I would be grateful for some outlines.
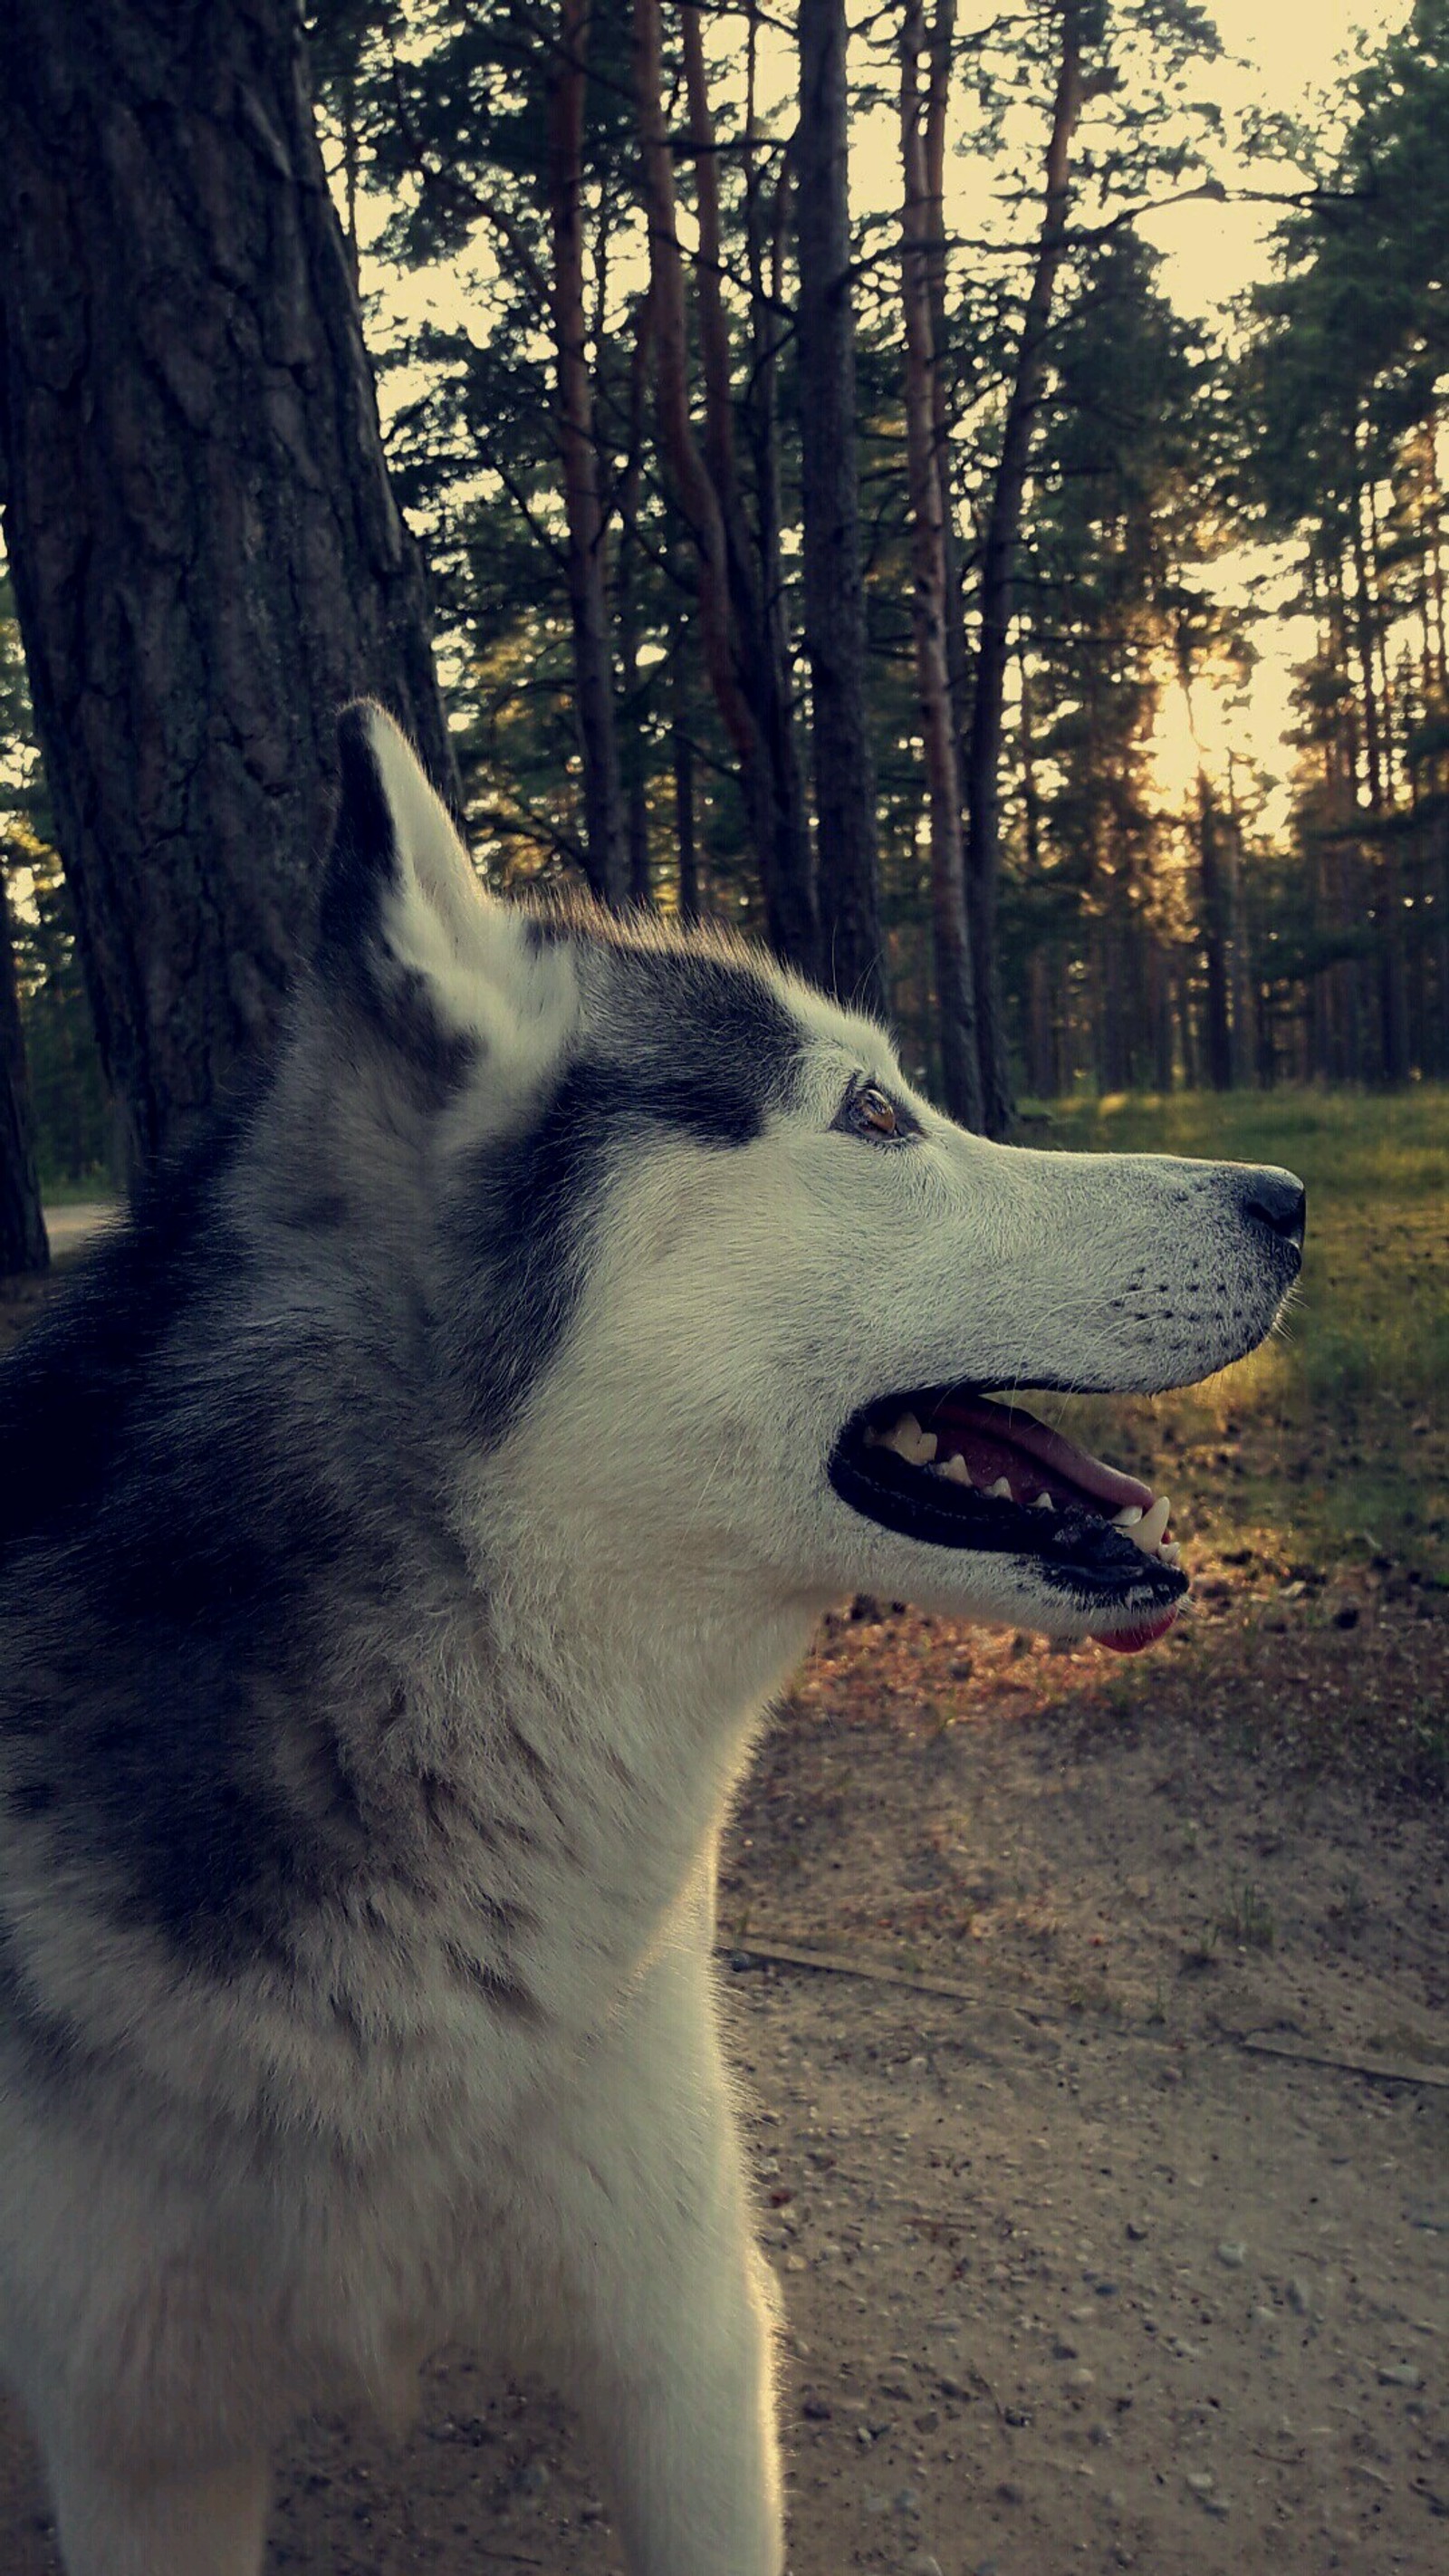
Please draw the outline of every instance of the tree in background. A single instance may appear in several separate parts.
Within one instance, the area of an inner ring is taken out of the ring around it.
[[[737,456],[731,338],[723,291],[724,264],[717,145],[697,4],[684,0],[680,12],[690,155],[693,159],[699,251],[695,267],[695,299],[703,401],[703,436],[697,440],[690,418],[687,301],[665,104],[661,0],[634,0],[636,78],[657,338],[660,445],[672,497],[698,554],[701,623],[706,665],[739,766],[771,941],[780,957],[808,975],[820,970],[819,921],[804,783],[797,737],[783,597],[776,567],[778,544],[769,441],[763,478],[756,467],[755,522],[751,527]]]
[[[867,682],[868,639],[859,518],[857,395],[848,168],[847,27],[844,0],[799,0],[800,115],[796,138],[799,296],[797,309],[803,629],[811,676],[813,770],[820,863],[818,873],[823,971],[841,997],[886,1014],[889,1003],[879,917],[876,778]]]
[[[984,1097],[980,1052],[979,989],[966,896],[959,738],[951,685],[948,627],[955,610],[946,533],[951,506],[945,459],[939,451],[933,386],[940,364],[932,291],[933,233],[926,139],[928,109],[921,82],[921,60],[929,44],[922,0],[905,0],[900,33],[900,120],[903,187],[901,234],[905,436],[912,539],[913,637],[929,818],[934,958],[944,1106],[972,1129],[983,1125]]]
[[[631,881],[690,911],[702,896],[808,962],[816,902],[830,933],[822,965],[848,993],[863,971],[839,925],[902,762],[916,765],[931,818],[934,962],[921,986],[920,853],[910,832],[879,862],[889,995],[957,1113],[982,1122],[979,952],[994,945],[999,830],[983,783],[977,871],[966,870],[967,772],[995,782],[1034,448],[1046,464],[1063,415],[1051,357],[1058,307],[1076,293],[1095,233],[1067,222],[1065,159],[1083,108],[1095,116],[1081,168],[1092,221],[1111,235],[1160,181],[1193,174],[1199,116],[1174,107],[1170,83],[1213,39],[1190,0],[1057,1],[958,37],[949,0],[916,17],[918,169],[897,298],[865,224],[847,261],[844,41],[829,54],[830,8],[808,8],[800,23],[804,111],[789,143],[758,110],[762,18],[750,0],[731,13],[636,0],[592,0],[578,175],[587,244],[588,396],[604,523],[588,558],[609,646],[628,796]],[[422,271],[444,263],[472,306],[464,329],[418,331],[398,348],[428,389],[400,406],[392,447],[400,482],[428,528],[453,611],[473,813],[506,874],[589,862],[589,769],[564,424],[538,363],[542,333],[557,340],[559,238],[544,146],[564,24],[474,0],[419,0],[407,11],[324,0],[322,32],[355,51],[326,87],[347,187],[371,187],[392,209],[383,248]],[[999,164],[1007,213],[998,243],[964,263],[944,224],[948,132],[958,97],[979,107],[977,149]],[[931,711],[897,740],[901,588],[920,603],[922,556],[936,562]],[[822,605],[822,563],[838,578],[853,546],[866,566],[864,683],[845,700],[832,676],[856,651],[849,581]],[[805,639],[812,732],[834,731],[816,770],[816,885],[795,719],[805,692],[795,634]],[[1044,172],[1040,204],[1014,183],[1027,96],[1037,98]],[[904,464],[925,496],[910,571]],[[871,388],[853,411],[839,388],[863,351]],[[794,174],[796,278],[783,257]],[[1001,1125],[1010,1084],[998,1063],[991,1123]],[[723,74],[731,26],[743,37],[731,77]]]
[[[575,689],[584,785],[584,847],[588,877],[605,903],[622,904],[628,888],[628,859],[615,716],[606,553],[607,523],[589,356],[585,293],[584,149],[591,0],[561,0],[557,53],[549,75],[547,184],[552,252],[551,298],[555,345],[559,445],[567,531],[567,557],[574,642]]]
[[[806,0],[788,31],[740,0],[315,0],[311,39],[341,220],[334,269],[381,283],[412,318],[369,308],[387,388],[389,476],[428,549],[467,815],[501,885],[583,875],[600,894],[735,923],[890,1008],[911,1070],[968,1119],[1000,1131],[1014,1090],[1449,1070],[1449,704],[1438,423],[1444,343],[1445,0],[1428,0],[1346,89],[1348,135],[1281,229],[1282,275],[1254,302],[1246,361],[1169,311],[1136,226],[1145,206],[1204,188],[1215,115],[1198,79],[1216,38],[1194,0],[1037,0],[987,19],[929,0],[859,23],[848,77],[841,0]],[[88,467],[117,484],[116,537],[80,626],[128,679],[136,762],[163,855],[204,800],[205,768],[176,782],[164,684],[193,637],[192,484],[147,473],[194,414],[204,452],[218,345],[304,423],[324,371],[321,345],[277,386],[261,287],[217,279],[188,375],[175,351],[164,185],[143,229],[135,382]],[[1270,837],[1266,786],[1240,751],[1255,610],[1216,599],[1215,557],[1252,535],[1296,546],[1318,646],[1302,672],[1293,826]],[[58,1169],[50,1085],[73,963],[52,856],[27,858],[14,928],[45,1168]],[[258,757],[221,615],[177,680],[209,760]],[[206,877],[158,872],[126,971],[175,981],[185,922],[215,979]],[[909,205],[847,190],[851,121],[891,91],[901,106]],[[165,142],[173,67],[146,112],[114,81],[118,130]],[[211,42],[223,88],[273,0],[247,3]],[[276,248],[242,190],[230,234],[237,280]],[[239,937],[231,1005],[264,1022],[276,999]],[[289,685],[304,698],[326,661],[309,611]],[[243,477],[237,561],[266,511]],[[252,909],[281,907],[265,840]],[[64,509],[34,524],[65,574]],[[246,661],[265,579],[241,585]],[[109,133],[82,77],[73,116]],[[168,150],[177,203],[200,176]],[[182,424],[163,452],[151,416]]]
[[[1313,994],[1306,1022],[1306,1066],[1338,1075],[1349,1065],[1389,1081],[1449,1069],[1449,698],[1446,688],[1444,534],[1439,455],[1443,376],[1449,369],[1449,286],[1442,256],[1449,233],[1449,177],[1442,143],[1449,115],[1449,8],[1444,0],[1418,0],[1409,20],[1351,80],[1348,137],[1330,167],[1315,164],[1310,137],[1300,139],[1315,192],[1277,231],[1280,277],[1253,297],[1254,329],[1244,368],[1245,482],[1266,528],[1301,543],[1302,600],[1318,627],[1317,651],[1300,673],[1301,753],[1297,816],[1308,913],[1303,949]]]
[[[21,645],[8,575],[0,571],[0,881],[7,895],[10,963],[23,1029],[30,1126],[26,1135],[25,1104],[6,1113],[10,1132],[22,1135],[19,1162],[31,1161],[40,1188],[85,1182],[106,1192],[114,1182],[114,1115],[101,1068],[78,954],[73,910],[57,850],[44,771],[37,752]]]
[[[966,865],[973,924],[973,963],[983,1119],[989,1133],[1002,1136],[1009,1126],[1011,1103],[1001,1011],[995,918],[1000,861],[1000,775],[1015,561],[1019,542],[1029,458],[1049,365],[1048,336],[1058,275],[1067,247],[1071,152],[1089,85],[1082,43],[1105,40],[1109,12],[1104,8],[1060,0],[1056,75],[1044,163],[1041,227],[1005,405],[1000,450],[990,487],[980,551],[978,643],[962,784],[968,820]],[[1111,88],[1111,74],[1105,68],[1095,74],[1096,88]]]
[[[49,1252],[33,1148],[29,1086],[5,872],[0,868],[0,1277],[42,1271],[48,1266]]]
[[[35,1144],[35,1127],[8,877],[17,868],[34,770],[28,695],[7,577],[0,575],[0,800],[0,1024],[0,1277],[39,1271],[48,1267],[49,1250],[41,1203]]]
[[[1019,631],[1018,795],[1007,842],[1003,895],[1005,950],[1013,981],[1026,989],[1024,1056],[1030,1089],[1059,1089],[1086,1075],[1106,1089],[1171,1084],[1195,1057],[1204,918],[1195,860],[1199,786],[1176,811],[1155,777],[1154,741],[1165,700],[1191,730],[1195,689],[1223,675],[1229,649],[1206,588],[1206,567],[1226,538],[1221,375],[1202,336],[1172,311],[1156,281],[1157,258],[1126,229],[1107,236],[1083,262],[1055,334],[1052,430],[1038,467]]]
[[[423,567],[388,488],[351,267],[314,135],[300,25],[288,0],[183,1],[160,15],[139,0],[15,0],[0,20],[0,449],[6,465],[5,531],[39,731],[102,1056],[139,1163],[175,1146],[275,1029],[293,960],[308,938],[313,869],[323,841],[336,706],[362,688],[392,704],[447,790],[452,763],[430,659]]]

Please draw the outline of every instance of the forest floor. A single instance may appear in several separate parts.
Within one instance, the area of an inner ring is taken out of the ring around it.
[[[1281,1157],[1310,1179],[1310,1256],[1293,1335],[1203,1393],[1070,1415],[1175,1495],[1194,1608],[1159,1649],[1130,1662],[859,1603],[828,1624],[748,1783],[720,1890],[727,1995],[764,2236],[788,2310],[783,2374],[795,2575],[1060,2576],[1135,2567],[1145,2576],[1371,2576],[1438,2571],[1449,2556],[1449,1432],[1443,1392],[1449,1348],[1449,1121],[1443,1095],[1390,1104],[1306,1100],[1230,1105],[1227,1129],[1198,1130],[1199,1104],[1073,1112],[1035,1138]],[[520,2566],[551,2576],[613,2576],[621,2563],[592,2465],[546,2391],[488,2386],[465,2356],[446,2353],[426,2371],[419,2428],[405,2445],[338,2423],[307,2428],[281,2463],[268,2569],[359,2576]],[[54,2576],[58,2564],[35,2463],[12,2417],[0,2417],[0,2564],[9,2576]]]

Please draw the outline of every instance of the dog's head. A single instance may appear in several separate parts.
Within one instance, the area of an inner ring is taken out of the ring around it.
[[[1151,1489],[1094,1460],[1014,1403],[1017,1387],[1146,1392],[1191,1382],[1244,1355],[1268,1333],[1299,1268],[1304,1191],[1281,1170],[1135,1156],[1087,1157],[997,1147],[958,1128],[909,1087],[883,1031],[727,941],[586,915],[541,915],[487,898],[403,740],[379,711],[359,708],[343,719],[343,801],[323,907],[318,990],[365,1032],[370,1064],[394,1066],[393,1129],[427,1168],[427,1297],[439,1402],[452,1413],[469,1483],[521,1547],[565,1552],[638,1595],[680,1579],[815,1606],[856,1588],[967,1616],[1134,1645],[1161,1631],[1186,1586]]]

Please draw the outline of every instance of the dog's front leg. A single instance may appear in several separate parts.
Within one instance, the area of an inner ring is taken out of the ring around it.
[[[710,1969],[703,1944],[665,1953],[596,2062],[555,2181],[565,2373],[611,2485],[632,2576],[778,2576],[783,2563],[783,2521],[773,2382],[775,2285],[752,2240],[738,2144],[719,2047]]]

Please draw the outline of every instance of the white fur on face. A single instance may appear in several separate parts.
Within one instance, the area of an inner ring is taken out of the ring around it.
[[[1034,1620],[1067,1634],[1086,1623],[1025,1558],[947,1547],[892,1533],[849,1509],[830,1484],[826,1467],[846,1421],[890,1392],[937,1385],[1149,1390],[1199,1379],[1253,1346],[1271,1324],[1283,1283],[1254,1256],[1229,1167],[1149,1157],[1085,1157],[1001,1147],[962,1131],[909,1089],[879,1028],[768,967],[779,1005],[798,1025],[801,1056],[792,1107],[771,1107],[759,1137],[745,1145],[707,1143],[664,1120],[622,1127],[577,1313],[507,1446],[519,1497],[577,1567],[612,1564],[633,1585],[688,1552],[718,1583],[733,1579],[812,1606],[859,1587],[990,1620]],[[371,733],[393,819],[403,889],[388,906],[388,938],[399,960],[425,978],[444,1023],[478,1040],[480,1068],[443,1120],[443,1155],[526,1125],[534,1103],[609,1010],[609,929],[571,939],[539,940],[521,913],[484,895],[443,809],[388,720],[375,716]],[[908,1144],[877,1144],[834,1123],[848,1088],[877,1081],[908,1108],[920,1131]],[[642,929],[627,940],[687,959],[689,944]]]
[[[1194,1380],[1241,1354],[1269,1328],[1282,1289],[1257,1271],[1224,1167],[1145,1157],[1082,1157],[999,1147],[959,1130],[906,1087],[879,1033],[813,999],[805,1105],[773,1117],[757,1143],[722,1151],[671,1134],[634,1147],[615,1179],[585,1299],[570,1342],[519,1431],[517,1467],[544,1520],[584,1556],[618,1559],[620,1580],[668,1587],[680,1567],[818,1605],[858,1588],[958,1615],[1082,1634],[1092,1616],[1038,1580],[1030,1560],[929,1544],[888,1531],[849,1509],[827,1481],[826,1465],[846,1420],[890,1391],[942,1384],[1148,1389]],[[907,1103],[923,1129],[919,1142],[881,1148],[831,1126],[848,1082],[864,1073]]]

